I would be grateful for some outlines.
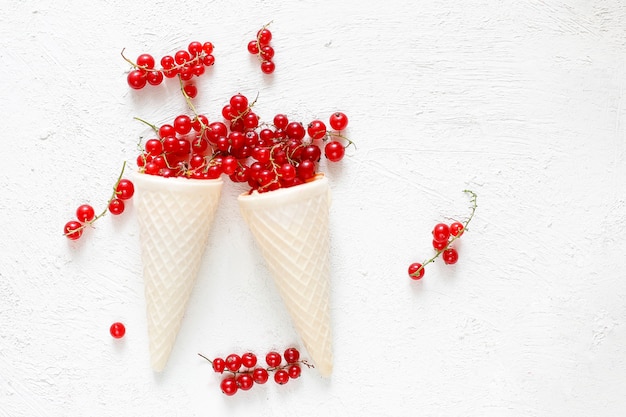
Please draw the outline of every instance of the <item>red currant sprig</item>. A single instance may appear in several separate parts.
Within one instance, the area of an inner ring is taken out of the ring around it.
[[[130,180],[122,178],[126,166],[126,162],[124,162],[121,172],[113,188],[113,193],[107,203],[107,208],[96,216],[93,206],[86,204],[81,205],[77,208],[76,213],[77,220],[73,220],[66,223],[64,227],[64,235],[71,240],[76,240],[81,237],[85,228],[104,216],[108,212],[114,215],[118,215],[124,212],[125,206],[124,201],[129,200],[134,195],[134,185]]]
[[[156,62],[153,56],[149,54],[140,54],[134,63],[124,55],[124,50],[122,50],[121,55],[134,68],[127,74],[127,82],[130,87],[138,90],[144,88],[147,84],[156,86],[161,84],[165,78],[172,78],[179,76],[182,81],[188,82],[195,76],[199,76],[205,73],[206,68],[214,65],[215,60],[213,54],[213,44],[209,42],[202,43],[195,41],[190,43],[186,49],[178,50],[175,54],[163,56],[160,60],[160,68],[156,68]],[[192,84],[188,87],[190,95],[194,98],[197,93],[197,89]]]
[[[300,353],[294,346],[286,349],[282,355],[276,351],[272,351],[266,354],[265,359],[266,366],[259,366],[257,356],[250,351],[242,355],[230,354],[224,358],[218,357],[212,360],[199,353],[198,355],[211,363],[214,372],[221,374],[227,373],[220,383],[220,388],[225,395],[232,396],[240,390],[245,391],[250,389],[256,384],[260,385],[264,384],[272,377],[277,384],[283,385],[292,379],[296,379],[301,375],[302,365],[312,369],[313,366],[306,361],[300,359]]]
[[[432,231],[433,239],[432,244],[436,252],[434,256],[422,263],[412,263],[408,268],[409,277],[415,280],[419,280],[425,275],[425,266],[435,261],[441,255],[444,263],[449,265],[454,264],[458,261],[458,252],[455,248],[451,246],[454,241],[461,237],[474,216],[477,206],[477,194],[470,190],[463,190],[463,192],[470,195],[471,209],[470,217],[463,223],[459,222],[454,222],[449,225],[442,223],[436,224]]]
[[[262,72],[266,74],[272,74],[275,69],[275,63],[272,61],[275,53],[274,49],[270,44],[272,37],[271,31],[267,27],[273,22],[270,22],[265,25],[257,32],[256,39],[252,40],[248,43],[247,48],[249,53],[258,57],[261,63],[260,67]]]

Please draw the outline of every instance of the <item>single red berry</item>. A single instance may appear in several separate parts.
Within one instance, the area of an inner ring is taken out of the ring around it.
[[[203,47],[202,43],[195,41],[191,41],[193,42],[190,42],[187,49],[191,56],[194,57],[199,54],[203,52]]]
[[[257,42],[257,40],[253,40],[249,42],[247,46],[247,49],[249,53],[255,55],[259,53],[259,46]]]
[[[236,354],[231,354],[227,356],[225,360],[227,369],[233,372],[237,372],[240,368],[242,364],[242,360],[240,356]]]
[[[95,217],[95,212],[94,208],[90,205],[86,204],[83,204],[77,208],[76,213],[77,219],[81,222],[88,222],[92,221]]]
[[[211,55],[214,49],[214,45],[210,42],[206,42],[204,43],[203,44],[203,50],[205,54],[210,55]]]
[[[315,140],[324,138],[326,134],[327,130],[326,125],[320,120],[314,120],[308,124],[307,128],[307,132],[310,137]]]
[[[241,358],[242,362],[242,365],[247,368],[253,368],[256,366],[257,362],[257,358],[255,354],[250,352],[246,353],[244,353]]]
[[[252,388],[254,381],[252,375],[249,373],[242,373],[238,375],[237,374],[236,379],[239,389],[246,391]]]
[[[332,129],[339,131],[340,131],[346,128],[348,124],[348,119],[346,115],[344,113],[340,112],[336,112],[331,115],[329,119],[329,123]]]
[[[433,236],[433,239],[440,242],[447,242],[450,236],[450,232],[449,227],[447,224],[441,223],[437,223],[439,224],[436,224],[432,232]]]
[[[156,86],[156,85],[160,85],[163,81],[164,80],[164,76],[163,72],[154,70],[153,71],[149,71],[146,75],[146,80],[148,84]]]
[[[280,167],[278,171],[278,174],[283,180],[288,181],[293,181],[296,177],[296,168],[288,162],[284,162]]]
[[[134,194],[134,185],[130,180],[126,179],[120,179],[117,185],[116,190],[116,197],[122,200],[127,200],[131,198]]]
[[[291,139],[299,140],[299,141],[303,139],[306,133],[306,130],[302,123],[298,122],[290,122],[285,129],[287,136]]]
[[[142,54],[137,58],[136,62],[137,66],[142,68],[145,69],[153,69],[155,65],[155,61],[153,57],[149,54]]]
[[[183,89],[185,93],[188,97],[193,99],[194,98],[197,96],[198,90],[196,86],[192,84],[188,84],[184,86]]]
[[[275,70],[275,65],[273,61],[263,61],[261,64],[261,71],[266,74],[272,74]]]
[[[229,396],[235,395],[239,388],[235,377],[231,376],[230,376],[223,379],[220,384],[220,387],[223,393]]]
[[[345,152],[345,147],[339,142],[335,140],[330,141],[325,145],[324,152],[327,159],[332,162],[337,162],[344,158]]]
[[[289,123],[289,121],[288,117],[284,114],[276,114],[273,119],[273,123],[276,128],[279,129],[283,130],[286,128]]]
[[[237,115],[244,112],[248,109],[248,105],[249,103],[247,97],[241,94],[237,94],[233,96],[232,96],[229,103],[231,109],[235,111],[233,112]]]
[[[295,348],[291,347],[286,349],[283,355],[285,359],[288,364],[292,364],[297,363],[300,357],[300,352]]]
[[[411,278],[415,280],[419,280],[424,276],[425,272],[425,267],[424,269],[421,263],[414,263],[410,265],[408,269],[408,273],[410,277]],[[419,273],[416,274],[416,273],[419,269]]]
[[[129,72],[127,79],[128,84],[131,88],[136,89],[141,89],[146,86],[147,80],[147,71],[143,70],[136,69]]]
[[[269,378],[269,374],[267,370],[263,368],[255,368],[252,374],[253,379],[255,383],[259,384],[263,384],[267,382]]]
[[[123,200],[122,200],[118,198],[115,198],[109,203],[108,208],[109,212],[110,212],[114,215],[118,215],[122,213],[123,213],[125,206]]]
[[[280,366],[282,359],[281,355],[277,352],[274,351],[270,352],[266,355],[266,362],[268,366],[274,368]]]
[[[75,240],[79,239],[82,235],[84,226],[79,222],[74,220],[66,223],[64,227],[64,234],[67,238],[71,240]]]
[[[144,148],[145,152],[153,156],[155,156],[160,155],[163,151],[163,145],[161,141],[157,139],[149,139],[145,144]]]
[[[272,37],[272,34],[270,30],[266,28],[263,28],[257,32],[257,39],[258,43],[262,46],[264,45],[268,45],[271,41]]]
[[[441,251],[445,249],[448,244],[448,241],[446,240],[442,241],[438,241],[433,239],[432,244],[434,249],[438,251]]]
[[[289,377],[289,378],[294,379],[298,378],[301,374],[301,369],[300,365],[296,364],[292,364],[287,370]]]
[[[225,369],[226,363],[224,359],[222,358],[215,358],[212,362],[212,366],[214,371],[217,373],[222,373]]]
[[[306,181],[314,177],[315,175],[315,162],[308,160],[303,160],[298,164],[297,171],[297,175],[301,180]]]
[[[464,228],[463,224],[459,222],[453,222],[449,227],[450,234],[453,236],[459,237],[463,234]]]
[[[182,65],[189,61],[191,58],[190,54],[185,50],[180,50],[175,53],[174,58],[175,62],[180,65]]]
[[[176,132],[181,135],[184,135],[190,132],[192,128],[192,121],[190,117],[186,115],[180,115],[175,118],[173,125]]]
[[[442,254],[442,257],[445,263],[449,265],[454,264],[458,261],[459,256],[457,250],[453,248],[448,248],[450,249],[446,249]]]
[[[163,69],[168,70],[175,66],[175,61],[173,57],[168,55],[161,57],[160,63],[163,68]]]
[[[279,385],[283,385],[287,383],[289,380],[289,373],[284,369],[280,369],[275,372],[274,377],[275,382],[279,384]]]
[[[271,61],[274,56],[275,52],[272,46],[268,45],[265,45],[260,48],[259,54],[262,60],[267,61]]]
[[[110,327],[110,333],[112,337],[118,339],[122,338],[125,334],[126,330],[124,324],[120,322],[114,322]]]

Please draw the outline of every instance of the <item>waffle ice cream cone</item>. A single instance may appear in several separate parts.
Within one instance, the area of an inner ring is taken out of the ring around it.
[[[271,274],[299,335],[316,368],[324,376],[329,376],[332,371],[332,345],[330,311],[329,238],[329,221],[330,191],[327,179],[321,174],[316,180],[296,186],[263,193],[241,194],[238,199],[241,212],[262,252]]]
[[[144,174],[136,174],[134,178],[135,192],[134,201],[139,227],[139,233],[145,290],[147,319],[151,364],[154,371],[162,371],[168,360],[176,339],[206,246],[223,184],[222,179],[210,180],[203,180],[180,178],[166,178]]]

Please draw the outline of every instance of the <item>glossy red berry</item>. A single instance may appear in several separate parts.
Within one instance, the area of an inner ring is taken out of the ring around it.
[[[64,229],[64,234],[67,238],[71,240],[75,240],[79,239],[82,235],[83,231],[83,226],[80,222],[76,221],[70,221],[65,224]]]
[[[252,388],[254,384],[253,376],[249,373],[242,373],[236,376],[236,380],[239,389],[246,391]]]
[[[134,185],[130,180],[126,179],[120,179],[117,185],[116,190],[116,197],[122,200],[127,200],[131,198],[134,194]]]
[[[156,85],[160,85],[163,82],[164,78],[164,74],[160,71],[155,70],[151,71],[148,71],[146,75],[146,80],[148,84],[156,86]]]
[[[112,337],[118,339],[122,338],[125,334],[126,330],[124,324],[120,322],[114,322],[110,327],[110,333]]]
[[[410,277],[411,278],[415,280],[419,280],[423,277],[425,273],[425,269],[423,268],[421,263],[414,263],[410,265],[408,269],[408,273]],[[419,273],[416,274],[416,273],[419,269]]]
[[[238,390],[238,384],[235,377],[231,376],[224,378],[220,384],[220,387],[222,391],[225,395],[230,396],[235,395]]]
[[[441,251],[445,249],[448,244],[448,241],[446,240],[442,241],[438,241],[433,239],[432,244],[434,249],[438,251]]]
[[[297,349],[292,347],[293,348],[287,348],[284,352],[283,357],[284,355],[285,360],[288,364],[292,364],[297,363],[300,357],[300,353]]]
[[[447,224],[441,223],[437,223],[439,224],[436,224],[432,232],[433,236],[433,239],[439,242],[447,242],[450,236],[450,232],[449,227]]]
[[[247,48],[248,52],[251,54],[255,55],[259,53],[259,44],[258,46],[257,40],[252,40],[248,43]]]
[[[145,70],[136,69],[129,72],[127,77],[127,81],[129,86],[134,89],[141,89],[146,86],[147,80],[147,74]]]
[[[282,130],[286,128],[289,123],[289,121],[288,117],[284,114],[276,114],[273,119],[273,123],[276,128]]]
[[[222,358],[215,358],[212,362],[212,366],[214,371],[217,373],[221,373],[225,370],[226,366],[226,361]]]
[[[327,130],[326,125],[320,120],[314,120],[308,124],[307,128],[307,132],[310,137],[315,140],[324,138],[326,134]]]
[[[287,370],[288,374],[290,379],[294,379],[298,378],[301,374],[301,369],[300,365],[296,364],[292,364]]]
[[[329,119],[329,123],[332,129],[339,131],[340,131],[346,128],[348,124],[348,119],[346,115],[342,112],[336,112],[331,115]]]
[[[273,61],[263,61],[261,64],[261,71],[266,74],[272,74],[275,70],[275,65]]]
[[[95,217],[95,212],[94,208],[90,205],[86,204],[83,204],[77,208],[76,213],[77,219],[81,222],[88,222],[92,221]]]
[[[263,368],[257,368],[253,371],[252,375],[254,382],[258,384],[263,384],[267,382],[269,378],[269,374],[267,370]]]
[[[142,68],[145,69],[153,69],[155,65],[155,61],[151,54],[142,54],[137,58],[136,62],[137,66]]]
[[[274,374],[274,381],[280,385],[285,385],[289,380],[289,373],[284,369],[278,369]]]
[[[334,140],[328,142],[325,146],[324,151],[327,159],[332,162],[337,162],[344,158],[345,152],[345,148],[339,141]]]
[[[460,237],[463,233],[464,227],[462,223],[458,222],[453,222],[449,227],[450,234],[453,236]]]
[[[246,353],[245,353],[241,356],[242,366],[243,366],[247,368],[253,368],[256,366],[257,362],[257,358],[255,354],[250,352]]]
[[[234,372],[238,371],[241,367],[242,363],[242,360],[240,356],[236,354],[231,354],[227,356],[225,360],[226,364],[226,368],[231,371]]]
[[[270,352],[266,355],[266,362],[268,366],[274,368],[280,366],[282,359],[281,355],[277,352],[274,351]]]
[[[115,199],[111,200],[108,206],[108,209],[111,214],[116,215],[122,214],[125,208],[125,204],[124,204],[123,200],[122,200],[118,198],[113,198]]]
[[[449,265],[454,264],[458,261],[459,256],[457,250],[453,248],[448,248],[450,249],[446,249],[442,254],[442,257],[445,263]]]
[[[267,45],[270,43],[272,38],[272,34],[270,30],[266,28],[263,28],[257,32],[257,40],[259,44],[259,45],[264,46],[262,45]]]

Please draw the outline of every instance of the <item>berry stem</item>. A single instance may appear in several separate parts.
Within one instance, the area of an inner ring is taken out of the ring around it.
[[[134,119],[143,123],[152,128],[157,135],[158,137],[159,130],[156,125],[150,123],[138,117],[134,117]]]
[[[429,259],[423,262],[421,267],[411,274],[411,276],[418,277],[421,273],[425,266],[435,261],[445,250],[449,248],[452,243],[462,235],[462,232],[466,231],[469,224],[473,218],[477,207],[477,194],[470,190],[466,189],[462,191],[470,196],[471,210],[469,217],[463,224],[463,228],[461,233],[460,231],[457,235],[453,235],[444,248],[440,250],[437,250],[435,255]]]

